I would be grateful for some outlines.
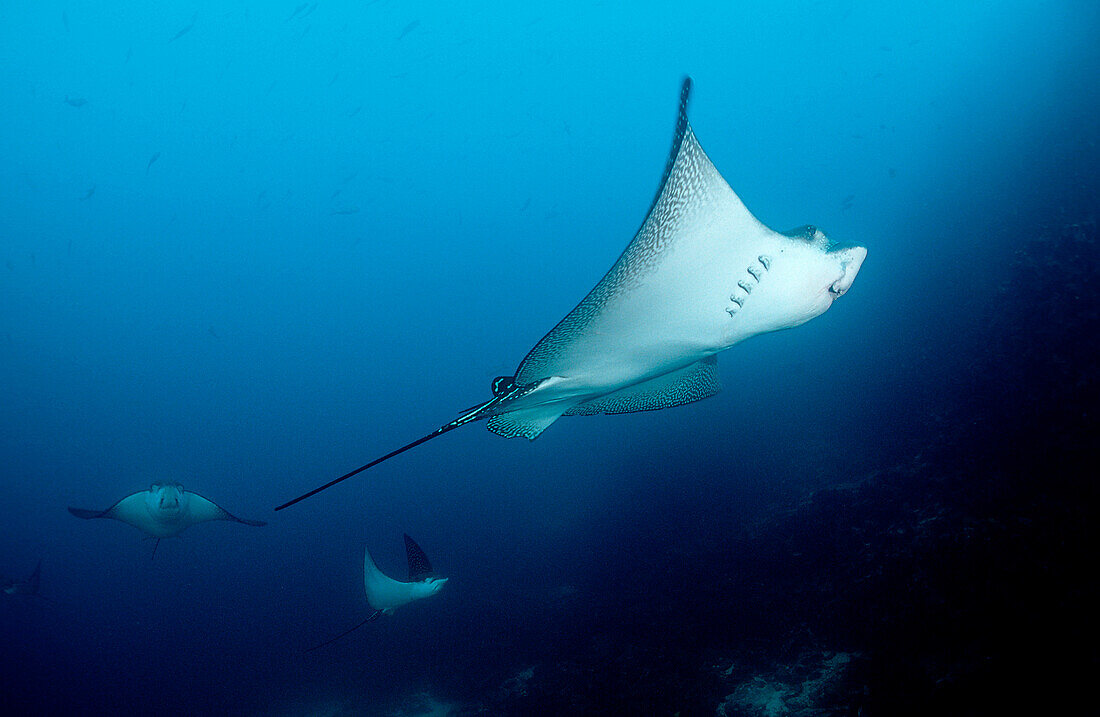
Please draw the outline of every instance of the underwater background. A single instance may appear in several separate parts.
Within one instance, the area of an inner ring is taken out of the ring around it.
[[[1011,707],[1056,710],[1078,694],[1097,669],[1095,537],[1100,168],[1100,5],[1094,2],[762,2],[594,3],[218,2],[109,3],[72,1],[0,4],[0,574],[21,581],[42,561],[38,594],[0,594],[0,689],[7,714],[614,714],[803,715],[1000,714]],[[777,231],[810,223],[870,251],[853,289],[826,314],[794,330],[753,338],[718,357],[724,391],[707,401],[651,413],[561,419],[533,443],[466,426],[278,514],[271,508],[432,430],[479,401],[605,273],[641,223],[662,174],[683,76],[696,82],[689,117],[704,149],[753,214]],[[219,522],[195,526],[157,548],[127,524],[73,519],[66,506],[102,509],[158,480],[176,480],[262,528]],[[448,583],[439,594],[370,623],[322,651],[302,652],[365,618],[363,547],[393,577],[405,574],[402,532],[413,536]]]

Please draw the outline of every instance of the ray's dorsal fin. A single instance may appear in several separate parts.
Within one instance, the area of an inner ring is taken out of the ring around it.
[[[404,539],[406,548],[408,567],[408,582],[416,582],[432,576],[434,572],[428,558],[418,544],[408,535],[404,533]]]

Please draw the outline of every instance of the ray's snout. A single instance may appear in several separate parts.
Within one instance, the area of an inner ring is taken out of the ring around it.
[[[838,298],[848,291],[855,279],[867,254],[867,248],[860,246],[851,246],[830,252],[836,255],[842,272],[841,276],[830,286],[829,291]]]

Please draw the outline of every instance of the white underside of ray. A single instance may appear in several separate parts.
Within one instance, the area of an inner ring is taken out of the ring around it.
[[[446,579],[434,579],[411,582],[397,581],[385,575],[378,569],[371,556],[369,550],[365,550],[364,567],[364,582],[367,599],[371,608],[389,614],[394,610],[411,602],[434,595],[442,586]]]
[[[687,120],[686,108],[692,84],[688,77],[682,88],[676,135],[658,195],[640,229],[615,264],[579,304],[529,351],[513,377],[499,377],[493,384],[493,397],[430,433],[282,505],[279,511],[469,422],[485,419],[490,430],[503,436],[533,439],[561,416],[653,410],[679,405],[711,396],[720,389],[714,355],[754,335],[797,326],[821,314],[850,287],[867,253],[862,246],[834,247],[823,233],[810,226],[786,235],[771,230],[753,216],[704,153]]]
[[[704,153],[686,119],[686,85],[681,106],[682,134],[660,192],[644,224],[612,268],[576,308],[534,347],[517,369],[515,385],[538,385],[520,396],[486,407],[489,429],[505,436],[535,438],[561,415],[656,410],[712,396],[719,389],[713,355],[757,334],[798,326],[825,311],[850,285],[867,251],[861,247],[836,251],[817,229],[796,239],[769,229],[750,213]]]
[[[221,520],[244,523],[248,525],[265,525],[262,521],[243,520],[234,516],[201,495],[169,487],[139,492],[126,497],[102,513],[70,509],[74,514],[84,518],[109,518],[134,526],[152,537],[161,538],[174,537],[193,524]],[[166,490],[169,495],[168,507],[162,507],[162,498]]]
[[[176,536],[190,525],[182,520],[179,514],[168,516],[150,506],[150,494],[147,490],[127,497],[111,508],[103,517],[115,519],[133,526],[153,537],[162,538]]]
[[[609,411],[583,404],[600,403],[600,399],[688,367],[753,334],[750,314],[735,323],[726,310],[750,266],[760,267],[759,257],[777,253],[777,235],[753,217],[703,152],[689,127],[662,193],[633,242],[592,292],[534,348],[518,370],[517,384],[549,379],[538,389],[508,405],[508,413],[490,420],[490,428],[500,433],[534,437],[563,413],[596,413],[650,410],[689,401],[660,400],[660,395],[643,407]],[[706,377],[711,390],[689,390],[697,401],[717,391],[716,375]],[[656,386],[639,386],[640,393],[656,394]]]
[[[138,528],[150,535],[159,538],[172,537],[195,524],[214,520],[225,519],[227,513],[205,498],[186,492],[179,494],[179,511],[167,511],[158,509],[149,492],[144,492],[128,497],[112,508],[108,515],[104,516],[114,518]]]

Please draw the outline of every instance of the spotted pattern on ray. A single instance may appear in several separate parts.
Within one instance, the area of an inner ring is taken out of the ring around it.
[[[584,299],[528,353],[519,366],[515,379],[518,384],[525,384],[546,377],[545,363],[583,332],[607,302],[638,287],[666,253],[674,248],[675,240],[684,226],[694,221],[712,199],[710,187],[724,186],[724,181],[700,145],[687,119],[687,105],[690,97],[691,81],[686,79],[682,88],[677,129],[663,179],[656,197],[640,229],[610,270]]]

